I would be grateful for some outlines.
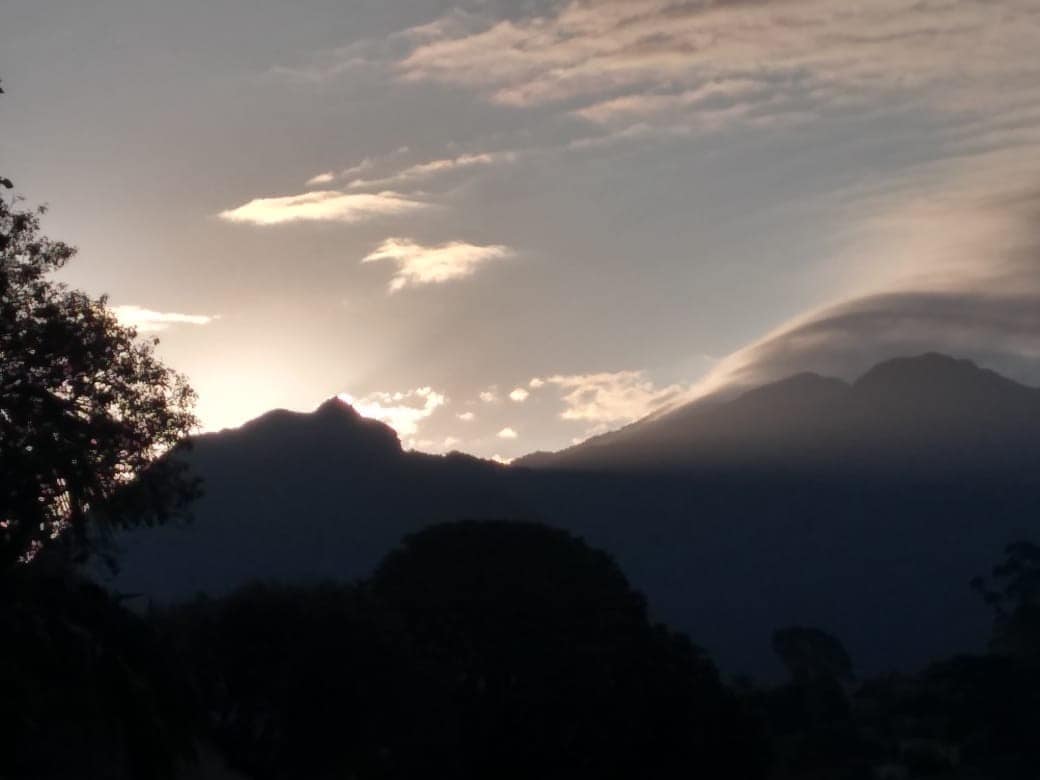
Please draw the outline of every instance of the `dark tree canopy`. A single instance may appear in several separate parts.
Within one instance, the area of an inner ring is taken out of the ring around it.
[[[182,637],[201,679],[208,710],[216,714],[215,738],[239,767],[260,780],[306,777],[406,778],[420,777],[499,778],[503,780],[664,777],[759,777],[764,761],[759,731],[722,684],[712,663],[686,638],[648,620],[644,602],[610,557],[564,532],[532,523],[489,521],[438,525],[411,536],[384,560],[370,581],[354,586],[252,587],[223,599],[176,610],[166,617],[171,636]]]
[[[993,567],[990,578],[975,577],[970,584],[994,611],[995,619],[991,649],[996,652],[1040,661],[1040,547],[1030,541],[1020,540],[1005,546],[1005,561]]]
[[[849,681],[854,677],[852,662],[841,641],[826,632],[816,628],[796,626],[777,630],[773,635],[772,642],[774,651],[787,669],[794,681],[803,682],[818,680]]]
[[[194,741],[202,724],[190,683],[169,647],[142,618],[133,615],[98,585],[66,573],[56,576],[37,567],[17,567],[0,580],[0,777],[45,780],[68,778],[116,780],[144,778],[175,780],[179,766],[192,758]]]
[[[155,341],[138,340],[136,330],[120,325],[107,306],[105,297],[95,298],[53,280],[52,275],[71,259],[76,250],[41,234],[40,219],[44,209],[21,209],[18,200],[0,197],[0,569],[31,558],[50,541],[64,536],[81,555],[109,529],[130,523],[162,521],[181,507],[196,489],[179,464],[159,457],[179,443],[197,423],[192,413],[194,393],[181,376],[163,365],[154,354]]]
[[[401,616],[423,666],[450,688],[464,764],[459,777],[543,778],[568,777],[655,777],[674,773],[728,770],[733,776],[754,777],[758,769],[755,737],[722,684],[712,663],[687,638],[649,620],[644,596],[634,589],[611,557],[564,531],[533,523],[513,521],[467,521],[430,527],[409,537],[379,565],[369,584],[375,597]]]

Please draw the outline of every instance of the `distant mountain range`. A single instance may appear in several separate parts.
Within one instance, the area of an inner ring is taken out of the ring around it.
[[[189,597],[199,591],[217,595],[251,579],[308,580],[363,577],[402,535],[436,521],[485,517],[532,518],[567,528],[614,555],[635,585],[646,592],[654,613],[705,646],[726,671],[774,675],[768,640],[774,627],[796,624],[819,626],[841,637],[863,672],[915,666],[955,651],[982,648],[991,617],[966,584],[973,575],[987,572],[1008,540],[1037,537],[1040,530],[1040,392],[960,360],[932,354],[883,362],[851,384],[806,373],[747,392],[734,400],[696,402],[556,453],[537,453],[506,467],[461,454],[438,456],[403,451],[394,431],[334,399],[308,415],[275,410],[235,430],[199,436],[188,459],[206,485],[192,524],[129,532],[122,539],[122,569],[112,586],[162,601]]]
[[[852,471],[858,476],[885,474],[889,476],[947,475],[956,471],[1008,475],[1008,469],[1035,468],[1040,450],[1040,389],[1026,387],[969,362],[929,353],[920,357],[895,359],[876,366],[852,384],[807,372],[752,390],[729,402],[698,401],[559,452],[530,455],[515,462],[520,467],[593,470],[690,469],[712,471],[748,468],[835,474]]]

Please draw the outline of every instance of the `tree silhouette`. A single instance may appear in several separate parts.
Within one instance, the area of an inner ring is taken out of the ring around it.
[[[791,627],[775,631],[772,640],[773,649],[785,666],[795,682],[801,683],[818,680],[850,681],[853,677],[852,662],[842,643],[835,637],[820,629],[807,627]]]
[[[851,717],[850,703],[842,684],[853,680],[852,662],[842,643],[828,632],[815,628],[794,626],[775,631],[772,640],[773,649],[791,675],[791,682],[774,690],[766,699],[774,736],[778,740],[777,761],[791,770],[804,771],[835,772],[837,767],[855,763],[862,758],[861,749]]]
[[[431,527],[409,537],[379,565],[369,584],[375,597],[400,615],[421,666],[449,692],[457,722],[459,764],[453,769],[456,777],[544,778],[583,777],[612,778],[651,777],[669,773],[723,770],[731,776],[756,777],[761,756],[753,731],[720,681],[712,663],[683,636],[649,622],[644,596],[634,591],[612,558],[565,532],[534,523],[503,521],[468,521]]]
[[[287,780],[304,777],[414,777],[425,767],[430,751],[441,742],[436,719],[423,716],[424,707],[435,705],[439,697],[425,691],[414,670],[394,621],[374,605],[363,588],[339,583],[299,586],[256,583],[219,600],[201,599],[155,615],[166,641],[190,661],[201,696],[210,715],[211,735],[235,768],[258,780]]]
[[[435,526],[410,537],[384,560],[370,580],[357,585],[253,586],[225,598],[171,611],[161,621],[172,641],[181,643],[196,672],[207,710],[214,715],[213,736],[236,766],[258,780],[309,777],[412,778],[417,776],[519,779],[632,778],[670,775],[760,777],[765,762],[759,732],[722,684],[712,664],[686,638],[648,620],[644,603],[609,557],[561,531],[529,523],[467,522]]]
[[[1005,561],[993,567],[990,578],[976,576],[970,584],[994,611],[995,619],[991,650],[1040,662],[1040,546],[1028,541],[1020,540],[1005,546]]]
[[[35,566],[17,568],[0,579],[0,686],[0,777],[46,780],[75,777],[87,780],[120,780],[132,778],[175,778],[179,766],[192,758],[200,720],[189,682],[173,655],[145,621],[129,612],[99,586],[76,576],[54,576]]]
[[[133,328],[121,326],[106,305],[106,297],[95,298],[52,280],[49,275],[65,266],[76,250],[41,234],[40,221],[43,209],[27,210],[19,207],[19,199],[0,199],[0,571],[32,557],[51,541],[64,536],[80,557],[112,527],[139,522],[162,522],[181,509],[197,488],[178,461],[160,456],[181,441],[197,422],[191,411],[194,395],[184,378],[161,364],[153,352],[156,341],[142,342]]]

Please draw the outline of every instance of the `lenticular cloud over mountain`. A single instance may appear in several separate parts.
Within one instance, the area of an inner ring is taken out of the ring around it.
[[[1009,163],[1007,155],[993,155],[986,160],[993,168],[951,181],[943,196],[889,195],[886,215],[877,221],[900,237],[862,246],[856,251],[876,253],[882,279],[869,285],[870,291],[801,316],[723,360],[694,390],[694,396],[726,389],[753,386],[804,370],[851,379],[884,357],[935,351],[972,357],[981,363],[1027,383],[1040,384],[1040,236],[1035,229],[1040,213],[1040,187],[1016,188],[1001,180],[1000,173]]]

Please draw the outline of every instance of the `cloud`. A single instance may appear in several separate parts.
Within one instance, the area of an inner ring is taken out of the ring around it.
[[[479,399],[485,403],[493,403],[497,401],[498,397],[496,388],[493,387],[479,393]]]
[[[306,62],[295,65],[278,65],[271,68],[268,74],[281,80],[297,84],[319,84],[329,80],[349,76],[356,77],[376,76],[376,83],[381,82],[382,62],[399,55],[408,48],[409,38],[399,33],[386,37],[360,39],[332,49],[316,52],[308,57]]]
[[[629,94],[595,103],[575,110],[574,114],[590,121],[602,124],[668,116],[676,118],[683,114],[696,113],[705,125],[709,125],[708,118],[714,118],[717,125],[725,124],[727,119],[745,115],[750,103],[769,100],[772,96],[766,85],[759,81],[746,78],[722,78],[676,93],[651,93]]]
[[[379,420],[389,425],[402,437],[414,436],[418,430],[419,424],[448,402],[446,396],[427,386],[401,392],[374,392],[357,399],[346,393],[340,394],[339,398],[352,406],[357,412],[363,416]]]
[[[355,176],[371,168],[375,165],[375,161],[372,158],[366,157],[358,163],[343,170],[338,175],[345,178],[348,177]]]
[[[330,171],[318,174],[310,178],[306,183],[307,186],[323,185],[332,182],[336,177],[334,172]]]
[[[519,403],[526,401],[530,394],[527,390],[521,387],[517,387],[509,393],[509,398],[513,401]]]
[[[884,359],[936,351],[974,359],[984,365],[1031,384],[1040,384],[1040,294],[990,295],[985,293],[920,291],[870,296],[831,306],[802,322],[785,328],[729,358],[710,377],[703,390],[732,389],[757,385],[804,370],[851,379]]]
[[[122,325],[133,327],[139,332],[155,332],[165,330],[172,325],[182,324],[199,325],[206,325],[219,318],[215,315],[195,315],[170,312],[160,312],[133,305],[122,305],[109,308]]]
[[[475,419],[476,415],[470,411],[457,414],[458,419],[464,422],[471,422]]]
[[[641,372],[535,377],[528,388],[554,383],[563,392],[565,419],[589,421],[590,429],[635,420],[694,394],[755,384],[806,369],[850,378],[881,358],[935,349],[969,357],[1021,379],[1039,382],[1036,311],[1040,311],[1040,249],[1033,238],[1040,220],[1036,185],[1040,180],[1040,59],[1035,56],[1040,20],[1035,0],[982,3],[971,0],[878,0],[861,4],[827,0],[565,0],[539,4],[540,13],[509,11],[509,18],[491,18],[500,7],[476,13],[454,11],[431,24],[397,34],[391,43],[352,47],[326,59],[332,73],[340,60],[355,74],[359,57],[410,84],[447,84],[509,109],[532,139],[553,140],[537,148],[560,156],[554,163],[666,137],[678,144],[704,131],[816,121],[827,174],[819,179],[835,222],[820,225],[836,254],[823,259],[813,307],[723,360],[691,391],[676,385],[659,388]],[[409,165],[413,158],[364,167],[350,191],[425,181],[514,159],[530,162],[534,149],[516,149],[511,159],[483,146],[467,154],[449,154]],[[404,268],[408,254],[393,246],[388,258]],[[391,289],[420,282],[399,271]],[[497,390],[480,394],[485,403],[500,400]],[[428,249],[406,242],[417,256]],[[838,190],[854,174],[856,185]]]
[[[362,259],[363,263],[388,260],[397,264],[398,268],[389,285],[390,292],[399,291],[406,286],[439,283],[471,276],[484,262],[509,256],[513,251],[502,245],[482,246],[456,241],[434,246],[424,246],[405,238],[388,238],[377,249]]]
[[[451,436],[447,436],[443,441],[442,445],[445,450],[450,450],[455,447],[463,441],[461,439]]]
[[[731,392],[806,370],[851,380],[881,360],[933,351],[969,358],[1027,384],[1040,385],[1040,235],[1035,231],[1040,217],[1040,163],[1031,163],[1012,151],[982,154],[958,174],[917,189],[897,186],[875,198],[862,231],[868,236],[857,251],[869,259],[874,278],[865,291],[798,316],[720,362],[714,370],[691,390],[691,398],[717,392]],[[1023,178],[1035,182],[1032,186],[1022,185]],[[916,181],[921,171],[908,174]]]
[[[558,386],[567,391],[563,397],[566,408],[560,415],[563,419],[588,421],[598,423],[627,423],[646,416],[681,398],[682,389],[678,384],[658,389],[641,371],[619,371],[621,372],[568,375],[549,376],[545,381]]]
[[[515,459],[505,457],[497,453],[496,453],[491,456],[491,460],[502,465],[508,465]]]
[[[378,187],[400,186],[450,172],[501,163],[514,162],[517,158],[520,152],[508,150],[499,152],[466,153],[452,158],[442,158],[415,164],[381,178],[369,179],[356,179],[348,185],[352,189]]]
[[[236,208],[221,212],[218,216],[226,221],[259,225],[273,225],[301,221],[324,221],[354,223],[378,217],[405,214],[428,208],[429,204],[414,200],[394,192],[368,193],[348,193],[332,190],[321,190],[290,196],[254,199]]]
[[[386,154],[373,156],[366,156],[357,163],[339,171],[331,170],[318,174],[307,181],[307,185],[327,184],[339,179],[349,179],[359,176],[363,173],[385,166],[410,152],[410,147],[402,146]],[[390,176],[384,181],[391,181]]]
[[[459,172],[496,165],[514,163],[526,155],[532,154],[532,150],[510,149],[495,151],[469,152],[450,157],[437,158],[401,167],[399,163],[392,165],[395,161],[409,152],[409,147],[401,147],[392,153],[377,157],[367,157],[357,164],[338,172],[328,170],[307,180],[307,186],[325,185],[337,180],[348,180],[345,186],[347,190],[394,190],[400,188],[414,187],[416,183]]]
[[[999,4],[960,0],[880,0],[856,5],[828,0],[789,2],[711,2],[707,0],[575,0],[557,5],[555,11],[527,18],[489,21],[455,15],[425,37],[396,64],[401,79],[413,82],[437,82],[476,90],[493,102],[514,106],[563,104],[593,122],[684,117],[694,125],[707,114],[727,107],[732,118],[758,119],[826,108],[852,109],[880,96],[926,97],[935,107],[974,105],[1035,82],[1040,66],[1034,55],[1040,24],[1033,0],[1008,0]],[[961,55],[972,50],[970,61]]]
[[[513,428],[509,427],[505,427],[496,434],[498,438],[505,439],[514,439],[518,438],[518,434]]]
[[[601,435],[610,431],[611,427],[606,423],[600,423],[586,430],[582,435],[578,436],[572,437],[571,442],[572,445],[577,445],[595,436]]]

